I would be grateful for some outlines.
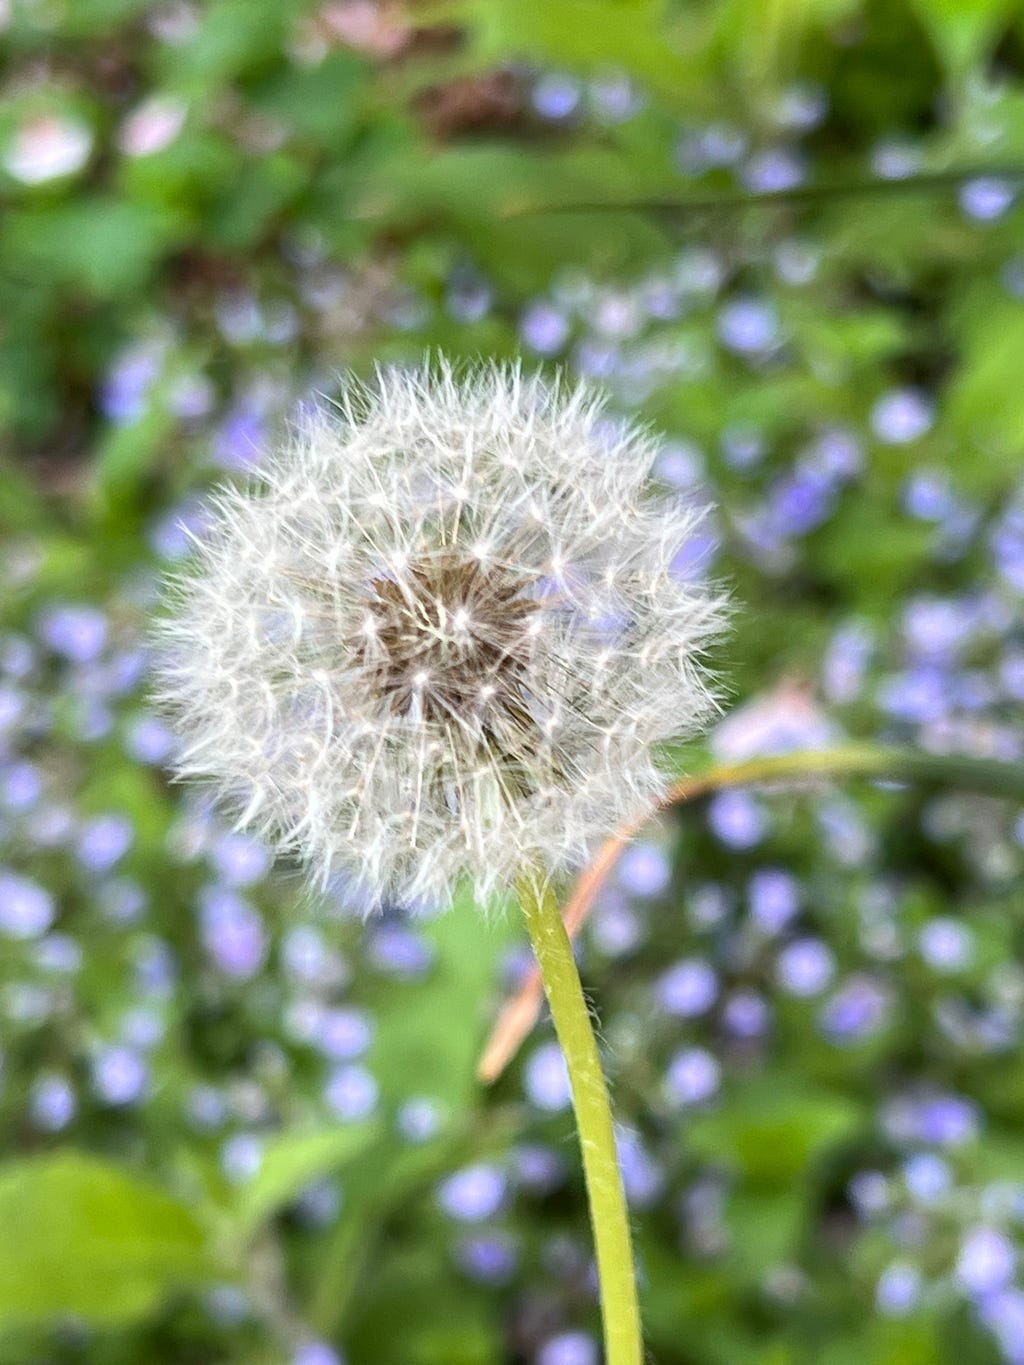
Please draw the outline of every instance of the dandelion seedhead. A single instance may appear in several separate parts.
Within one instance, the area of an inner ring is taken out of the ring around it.
[[[191,563],[173,582],[160,632],[159,692],[184,739],[178,773],[207,778],[245,823],[302,860],[320,881],[347,872],[372,900],[448,899],[459,877],[471,875],[484,895],[512,883],[525,866],[567,867],[583,859],[594,841],[637,816],[667,789],[655,757],[660,742],[697,732],[714,708],[701,658],[724,617],[719,596],[674,574],[673,562],[693,531],[698,514],[646,489],[657,445],[640,430],[602,419],[602,401],[585,387],[567,389],[511,368],[485,366],[461,375],[442,365],[434,372],[382,371],[371,387],[348,386],[336,406],[313,408],[249,488],[221,489],[211,501],[211,523]]]

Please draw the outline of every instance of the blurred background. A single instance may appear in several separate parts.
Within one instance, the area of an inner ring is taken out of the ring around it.
[[[1024,747],[1024,218],[1024,16],[1011,0],[327,0],[2,0],[0,219],[0,1365],[598,1365],[590,1239],[564,1071],[546,1021],[492,1090],[473,1079],[488,1024],[529,963],[518,925],[464,912],[417,924],[395,911],[364,926],[342,896],[312,910],[294,875],[165,780],[170,737],[146,706],[143,636],[160,573],[183,554],[204,487],[255,467],[296,401],[378,361],[417,360],[427,348],[568,367],[665,432],[658,477],[718,509],[689,566],[732,584],[739,611],[719,662],[730,692],[726,719],[682,769],[858,740],[1019,763]],[[667,813],[626,854],[595,910],[580,947],[585,978],[601,1015],[639,1252],[651,1359],[663,1365],[991,1365],[1024,1361],[1023,808],[990,795],[860,778],[768,790],[736,786]]]

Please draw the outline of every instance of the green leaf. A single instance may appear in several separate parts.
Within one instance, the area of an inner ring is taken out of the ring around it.
[[[43,502],[34,486],[22,471],[4,461],[0,461],[0,523],[11,530],[25,531],[39,529],[45,525],[46,514]]]
[[[203,10],[200,23],[187,46],[177,48],[167,58],[168,74],[179,86],[194,94],[228,83],[235,77],[266,64],[278,63],[293,14],[274,0],[217,0]]]
[[[370,1061],[375,1073],[399,1103],[414,1097],[436,1100],[451,1115],[466,1105],[476,1088],[475,1068],[481,1042],[494,1010],[498,962],[514,934],[514,916],[488,915],[467,892],[459,896],[453,910],[428,922],[421,931],[434,952],[434,963],[427,977],[417,984],[385,982],[375,994],[379,1024]]]
[[[138,421],[109,428],[98,443],[92,475],[95,492],[106,502],[119,503],[135,496],[153,472],[163,445],[174,428],[176,420],[167,406],[153,405]]]
[[[1,246],[14,259],[27,279],[39,273],[60,283],[74,285],[99,298],[129,294],[147,284],[161,254],[177,235],[179,225],[174,217],[155,208],[108,197],[97,196],[48,210],[26,210],[10,214]]]
[[[970,452],[970,458],[958,462],[956,474],[959,484],[968,491],[986,494],[1004,487],[1007,462],[1017,460],[1024,436],[1024,395],[1017,379],[1019,368],[1014,362],[1024,344],[1024,320],[1017,300],[1000,299],[978,290],[971,297],[976,309],[966,323],[962,364],[949,393],[949,419],[957,435]]]
[[[374,1276],[346,1334],[354,1359],[374,1360],[375,1365],[491,1365],[502,1358],[503,1352],[499,1322],[479,1292],[474,1293],[452,1269],[447,1258],[438,1256],[432,1246],[422,1244],[396,1249],[376,1266]]]
[[[916,0],[914,7],[922,24],[942,58],[948,74],[954,77],[960,77],[985,56],[995,41],[1013,6],[1012,0]]]
[[[467,24],[474,55],[484,68],[512,57],[559,65],[568,69],[588,73],[613,68],[638,78],[649,88],[674,101],[684,93],[692,99],[694,90],[702,87],[707,70],[703,52],[687,51],[673,40],[676,23],[668,24],[665,0],[521,0],[511,7],[500,0],[470,0],[450,6]]]
[[[799,1089],[777,1078],[748,1083],[741,1091],[726,1099],[715,1111],[694,1118],[688,1134],[689,1147],[703,1160],[736,1167],[756,1187],[781,1188],[802,1177],[810,1164],[830,1148],[850,1138],[862,1124],[861,1108],[845,1096],[825,1092]]]
[[[380,1130],[375,1125],[365,1124],[284,1135],[266,1146],[258,1175],[245,1189],[239,1200],[236,1217],[242,1234],[254,1232],[258,1225],[295,1200],[310,1183],[332,1172],[369,1149],[380,1136]]]
[[[725,1220],[731,1235],[730,1260],[743,1278],[760,1284],[773,1268],[794,1261],[799,1248],[799,1241],[807,1216],[806,1204],[799,1189],[789,1188],[766,1192],[741,1188],[731,1192],[725,1205]]]
[[[0,1169],[0,1325],[46,1323],[69,1315],[95,1325],[124,1323],[148,1314],[174,1288],[209,1277],[212,1267],[205,1230],[195,1214],[161,1188],[95,1156],[69,1151],[10,1163]]]

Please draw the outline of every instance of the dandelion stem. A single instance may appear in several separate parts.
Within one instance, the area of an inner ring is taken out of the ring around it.
[[[585,1175],[599,1276],[606,1365],[642,1365],[643,1349],[631,1237],[608,1092],[593,1027],[569,938],[555,896],[547,878],[533,872],[522,876],[518,883],[519,898],[539,964],[558,1038],[568,1066]]]

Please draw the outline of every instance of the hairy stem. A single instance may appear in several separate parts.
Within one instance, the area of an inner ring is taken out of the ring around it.
[[[520,902],[540,967],[558,1038],[568,1066],[585,1175],[598,1269],[606,1365],[642,1365],[643,1349],[631,1236],[607,1088],[592,1023],[573,954],[557,901],[547,879],[535,873],[522,876],[518,884]]]

